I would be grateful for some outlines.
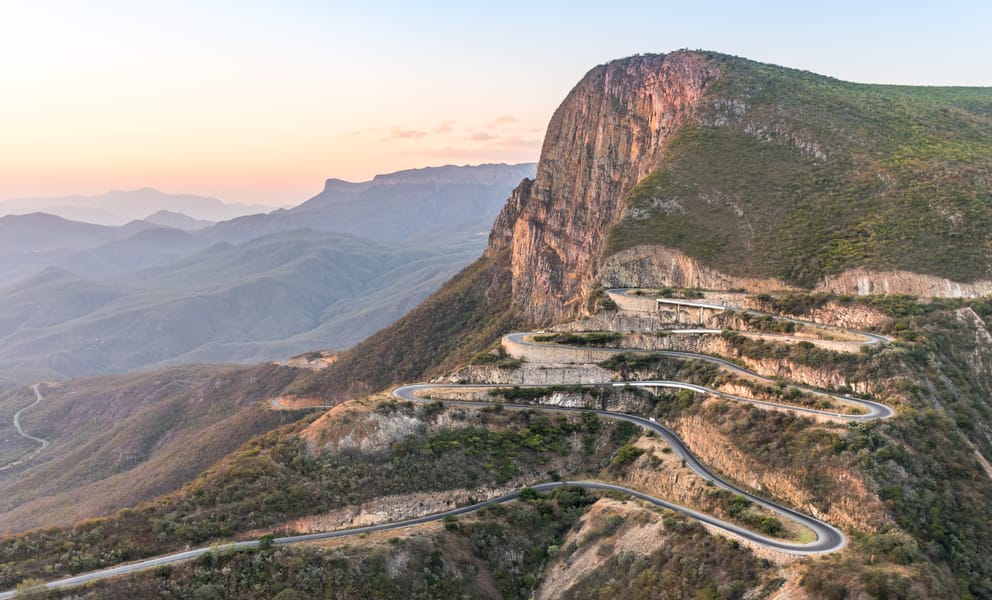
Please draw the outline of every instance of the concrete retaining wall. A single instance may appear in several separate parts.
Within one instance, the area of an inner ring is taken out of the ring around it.
[[[609,298],[615,302],[622,310],[626,310],[642,312],[657,312],[657,302],[655,297],[632,295],[624,294],[613,292],[608,292]]]
[[[598,363],[608,359],[621,351],[616,349],[557,346],[545,345],[547,346],[518,343],[504,337],[502,343],[504,350],[512,357],[525,360],[534,363]]]

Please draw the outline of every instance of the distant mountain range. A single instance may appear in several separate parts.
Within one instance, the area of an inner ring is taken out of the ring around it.
[[[535,173],[536,164],[507,165],[489,164],[476,166],[458,167],[450,166],[402,171],[387,175],[379,175],[369,182],[351,183],[336,179],[327,180],[324,190],[315,197],[292,209],[242,217],[217,224],[204,234],[213,239],[231,242],[239,242],[266,234],[301,228],[344,233],[383,242],[443,236],[454,234],[480,235],[480,241],[484,238],[515,184]]]
[[[211,224],[162,209],[147,218],[116,226],[81,223],[45,213],[0,217],[0,381],[28,381],[106,373],[188,362],[255,362],[284,357],[318,348],[346,349],[400,316],[482,252],[487,240],[485,233],[513,187],[535,170],[533,164],[421,169],[382,176],[361,184],[329,180],[324,192],[296,208]]]
[[[0,215],[21,214],[43,212],[72,220],[102,225],[117,226],[141,219],[164,210],[183,214],[194,219],[216,222],[250,214],[273,211],[273,206],[234,204],[228,204],[212,197],[183,194],[167,194],[151,188],[124,191],[112,191],[102,195],[88,196],[79,195],[60,197],[14,199],[0,202]]]
[[[196,219],[185,214],[168,210],[161,210],[144,218],[143,220],[157,225],[190,231],[200,230],[215,224],[215,222],[201,219]]]

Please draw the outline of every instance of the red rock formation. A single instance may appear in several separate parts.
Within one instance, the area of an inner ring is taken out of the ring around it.
[[[557,110],[548,126],[536,179],[519,187],[497,222],[490,241],[489,255],[494,255],[508,243],[511,248],[514,304],[537,323],[558,320],[581,311],[585,298],[596,285],[593,263],[601,255],[607,231],[621,218],[625,196],[634,185],[656,167],[672,134],[691,116],[696,103],[719,73],[700,56],[686,51],[669,54],[632,57],[594,68],[580,81]]]

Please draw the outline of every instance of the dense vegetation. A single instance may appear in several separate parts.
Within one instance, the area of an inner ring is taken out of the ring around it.
[[[979,452],[987,459],[992,458],[992,405],[989,401],[992,384],[992,344],[982,334],[985,325],[977,319],[990,314],[989,301],[977,301],[962,309],[940,309],[938,304],[918,313],[911,322],[917,334],[906,355],[914,383],[909,389],[913,409],[900,412],[900,419],[887,423],[883,430],[891,440],[892,450],[866,466],[879,485],[879,496],[893,508],[900,526],[916,538],[922,551],[927,557],[948,565],[963,596],[991,598],[992,591],[992,524],[986,516],[992,497],[992,472],[982,472],[974,453]]]
[[[393,598],[427,599],[444,598],[529,598],[538,582],[541,568],[559,547],[565,535],[595,498],[578,488],[562,488],[548,495],[528,494],[520,502],[486,508],[473,515],[445,521],[444,530],[415,533],[400,532],[389,540],[323,548],[270,546],[256,551],[235,553],[212,552],[189,564],[161,568],[114,581],[98,583],[78,592],[80,598],[178,598],[209,599],[232,598],[282,600],[331,597],[344,599]],[[62,597],[54,592],[37,597]]]
[[[609,332],[592,332],[588,333],[562,333],[542,334],[533,336],[534,342],[552,343],[577,346],[605,346],[614,342],[622,338],[621,334]]]
[[[25,578],[81,572],[216,539],[224,539],[252,529],[274,527],[294,517],[313,514],[391,494],[499,485],[523,475],[541,481],[558,477],[548,465],[551,457],[569,455],[574,445],[584,447],[585,463],[593,469],[637,430],[628,424],[621,426],[575,416],[553,418],[537,412],[487,410],[474,417],[463,411],[453,411],[451,418],[464,421],[462,425],[395,441],[388,449],[368,452],[346,450],[312,453],[296,434],[304,423],[278,429],[254,439],[178,492],[133,510],[123,510],[112,517],[81,522],[70,528],[51,528],[0,539],[0,588],[10,588]],[[438,405],[412,406],[386,404],[381,413],[403,419],[416,418],[429,422],[445,410]]]
[[[619,353],[598,364],[604,368],[614,371],[624,380],[649,379],[676,380],[714,388],[726,374],[714,363],[701,360],[682,360],[660,354]]]
[[[701,102],[694,124],[684,127],[675,137],[660,168],[641,182],[630,195],[628,216],[609,235],[609,253],[647,243],[677,248],[713,267],[738,275],[775,276],[800,285],[813,286],[822,276],[858,266],[880,269],[903,269],[968,281],[992,276],[989,232],[992,228],[992,89],[904,87],[847,83],[819,75],[708,53],[706,57],[722,73]]]
[[[849,598],[862,591],[873,597],[939,597],[992,598],[992,529],[986,515],[992,499],[992,480],[977,462],[975,451],[992,458],[992,405],[992,342],[982,318],[992,315],[992,304],[987,300],[919,300],[906,296],[888,296],[838,300],[862,302],[893,317],[883,329],[894,330],[905,340],[882,350],[846,356],[831,352],[808,354],[809,348],[770,349],[765,344],[739,346],[749,353],[806,364],[874,383],[898,404],[898,417],[885,421],[852,425],[845,431],[806,427],[802,419],[735,406],[699,412],[715,422],[736,445],[756,460],[799,475],[820,510],[828,510],[838,483],[823,475],[825,469],[856,469],[870,484],[894,522],[875,534],[855,533],[851,554],[827,558],[808,571],[802,583],[809,592],[824,598]],[[773,300],[796,315],[839,298],[822,295]],[[667,418],[700,410],[694,405],[660,401]]]

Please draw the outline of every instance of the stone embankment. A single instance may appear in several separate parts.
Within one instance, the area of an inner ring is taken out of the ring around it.
[[[992,294],[992,281],[982,280],[968,283],[955,281],[931,275],[920,274],[907,271],[870,271],[863,269],[851,269],[838,275],[828,276],[818,285],[817,290],[831,291],[841,294],[863,295],[876,294],[909,294],[922,297],[971,298],[983,297]]]
[[[733,276],[705,266],[695,259],[675,249],[661,246],[645,245],[627,249],[605,258],[599,268],[598,279],[603,286],[622,288],[675,287],[720,290],[743,289],[752,294],[815,291],[847,295],[906,294],[922,297],[975,298],[992,294],[992,281],[959,282],[937,276],[903,271],[876,271],[860,268],[848,270],[836,275],[825,276],[812,291],[792,286],[779,279]]]
[[[695,259],[677,250],[661,246],[648,245],[633,247],[609,256],[603,261],[598,274],[599,281],[606,287],[629,288],[674,287],[724,290],[735,289],[745,289],[750,293],[768,293],[799,290],[781,280],[769,278],[754,278],[733,276],[705,266]]]
[[[595,364],[568,364],[564,363],[548,364],[543,363],[531,364],[526,362],[516,368],[505,368],[477,365],[465,367],[447,376],[434,379],[431,383],[463,384],[478,382],[505,385],[565,385],[588,384],[606,384],[614,380],[611,372]]]
[[[559,345],[539,345],[522,341],[517,341],[507,336],[502,339],[503,348],[509,355],[532,363],[555,364],[573,363],[578,364],[593,364],[605,361],[618,353],[618,349],[606,348],[574,347]]]

